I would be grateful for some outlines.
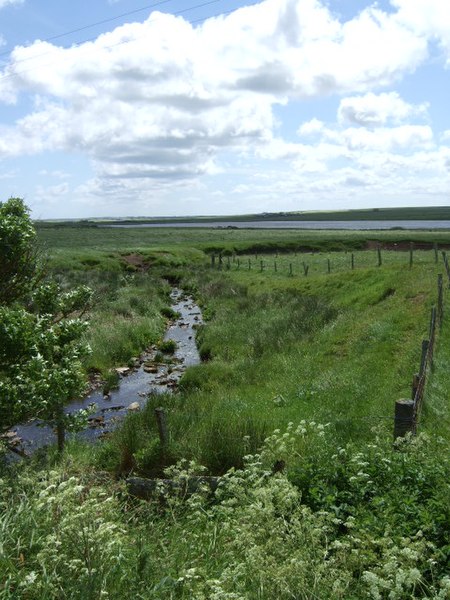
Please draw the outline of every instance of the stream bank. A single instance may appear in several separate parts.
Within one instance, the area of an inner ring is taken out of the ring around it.
[[[201,312],[191,296],[185,294],[182,290],[174,288],[171,293],[171,307],[178,316],[169,325],[164,336],[163,341],[173,340],[176,345],[174,353],[161,355],[156,346],[149,347],[140,357],[135,359],[133,367],[120,367],[116,369],[119,375],[119,387],[105,395],[100,387],[82,399],[73,401],[65,407],[66,414],[71,414],[95,404],[95,410],[89,417],[87,428],[76,434],[68,434],[68,439],[72,436],[93,441],[106,436],[123,420],[129,411],[139,410],[146,404],[149,394],[171,392],[177,388],[180,379],[187,368],[200,363],[200,358],[195,339],[195,330],[203,322]],[[24,424],[16,425],[4,435],[17,453],[28,455],[40,448],[56,442],[55,432],[50,426],[36,418]]]

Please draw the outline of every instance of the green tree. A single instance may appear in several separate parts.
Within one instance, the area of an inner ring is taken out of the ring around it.
[[[23,300],[38,283],[43,274],[42,267],[38,258],[35,229],[29,215],[29,210],[20,198],[11,198],[6,202],[0,204],[0,304],[10,304],[19,300]]]
[[[83,317],[91,298],[91,291],[85,285],[64,293],[56,283],[44,278],[36,249],[36,233],[27,208],[21,199],[13,198],[0,205],[0,253],[1,275],[0,300],[0,430],[31,417],[37,417],[53,423],[57,427],[58,447],[61,451],[64,445],[65,425],[64,405],[71,399],[80,395],[85,387],[85,376],[80,359],[90,350],[82,339],[88,324]]]

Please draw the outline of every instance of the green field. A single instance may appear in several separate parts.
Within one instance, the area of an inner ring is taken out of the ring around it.
[[[422,339],[428,336],[430,309],[437,301],[437,274],[445,272],[441,251],[450,246],[450,232],[359,232],[190,229],[116,229],[54,226],[39,228],[39,244],[48,254],[48,272],[65,286],[88,283],[96,292],[88,338],[94,352],[85,362],[86,373],[97,369],[111,386],[110,368],[124,364],[150,343],[158,342],[164,332],[171,285],[176,284],[193,294],[203,310],[205,324],[196,332],[202,363],[185,371],[177,394],[149,397],[146,409],[130,416],[113,437],[93,447],[74,441],[62,457],[48,451],[28,465],[5,469],[0,482],[0,574],[1,598],[112,598],[228,600],[403,598],[450,598],[450,460],[449,375],[450,345],[450,306],[445,289],[444,314],[416,437],[393,444],[394,402],[411,396],[412,375],[419,369]],[[132,475],[167,477],[179,482],[199,473],[222,476],[222,483],[213,499],[206,490],[188,498],[168,495],[150,503],[127,499],[122,478]],[[170,439],[167,447],[161,447],[154,417],[155,406],[166,408]]]
[[[173,223],[186,221],[191,222],[208,222],[233,221],[237,222],[248,221],[352,221],[421,220],[450,220],[450,207],[403,207],[397,208],[355,209],[334,211],[282,212],[224,216],[165,217],[153,218],[142,217],[118,219],[91,219],[80,222],[75,221],[65,222],[68,227],[87,224],[94,225],[102,223],[146,223]],[[56,222],[43,222],[47,226],[54,226]]]

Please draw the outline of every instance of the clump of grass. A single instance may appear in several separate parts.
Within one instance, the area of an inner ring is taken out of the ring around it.
[[[165,306],[160,311],[162,315],[166,318],[170,320],[173,320],[179,317],[179,313],[174,310],[170,307]]]
[[[177,345],[175,341],[171,339],[170,339],[162,341],[158,345],[158,350],[163,353],[166,354],[172,354],[176,351]]]

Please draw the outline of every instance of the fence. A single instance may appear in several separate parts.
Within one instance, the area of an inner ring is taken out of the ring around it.
[[[422,340],[421,357],[419,371],[413,377],[411,399],[401,399],[395,402],[394,429],[394,438],[402,437],[409,433],[415,434],[423,406],[426,384],[433,365],[433,358],[435,347],[437,331],[442,325],[444,310],[444,294],[443,275],[439,273],[437,281],[437,305],[432,307],[430,317],[428,339]],[[250,271],[253,267],[260,272],[270,269],[272,264],[275,273],[282,273],[281,264],[275,260],[271,263],[265,263],[256,253],[254,265],[249,257],[245,263],[234,255],[230,258],[229,254],[225,263],[220,253],[216,264],[216,255],[211,255],[211,266],[229,270],[234,265],[237,270],[243,267]],[[450,288],[450,267],[446,252],[442,250],[442,257]],[[376,261],[373,262],[373,266],[381,267],[383,263],[381,248],[376,247]],[[322,268],[324,273],[332,274],[332,263],[330,258],[326,258]],[[414,243],[409,244],[409,267],[412,268],[414,261]],[[347,264],[351,270],[355,270],[355,255],[352,251]],[[283,265],[287,270],[289,277],[294,275],[293,262],[288,262]],[[311,266],[302,260],[303,275],[307,277]],[[436,242],[433,246],[434,254],[434,261],[437,265],[439,256]]]
[[[326,256],[327,252],[323,252],[318,250],[302,251],[295,252],[295,257],[300,256],[302,261],[294,260],[287,252],[284,258],[276,249],[266,254],[273,254],[273,258],[261,256],[257,252],[251,255],[239,255],[235,252],[214,253],[210,254],[211,268],[221,270],[247,270],[261,273],[271,271],[280,275],[299,276],[308,277],[309,274],[332,273],[349,269],[354,270],[359,266],[365,268],[373,266],[382,267],[386,262],[386,256],[379,245],[375,249],[356,252],[349,251],[330,251],[330,254],[337,255],[338,258]],[[398,256],[406,255],[405,265],[411,269],[417,258],[415,251],[417,247],[411,242],[408,247],[409,252],[389,251],[388,256],[394,254]],[[450,267],[447,260],[446,252],[441,252],[449,279],[450,277]],[[434,252],[434,262],[438,263],[438,247],[435,243],[432,248]],[[308,263],[305,259],[306,253],[313,255]],[[366,255],[364,259],[360,259],[362,255]]]
[[[439,273],[437,283],[438,292],[437,295],[437,307],[433,306],[431,310],[429,329],[429,338],[422,340],[422,348],[420,366],[419,372],[414,374],[412,386],[412,398],[398,400],[395,404],[394,431],[394,439],[405,436],[408,433],[415,434],[422,409],[427,380],[433,366],[433,359],[435,348],[437,328],[441,328],[443,319],[444,309],[444,295],[443,276]],[[445,253],[443,253],[444,262],[447,272],[450,288],[450,272]]]

